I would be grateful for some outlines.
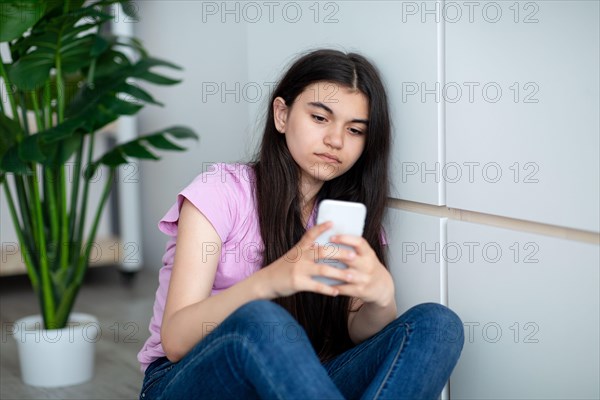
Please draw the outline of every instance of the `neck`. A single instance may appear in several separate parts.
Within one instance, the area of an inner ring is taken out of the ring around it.
[[[315,203],[317,194],[323,185],[323,181],[313,181],[311,182],[304,179],[301,180],[300,189],[301,193],[300,206],[305,220],[307,220],[310,215]]]

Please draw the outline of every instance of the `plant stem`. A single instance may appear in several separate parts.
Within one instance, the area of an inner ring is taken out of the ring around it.
[[[44,126],[47,130],[51,125],[52,118],[51,103],[51,82],[49,78],[45,83],[44,90],[44,97],[43,101],[44,105]]]
[[[32,205],[35,211],[35,218],[38,241],[37,246],[39,250],[40,277],[43,303],[43,316],[46,329],[53,329],[57,328],[55,318],[55,309],[54,292],[49,270],[48,266],[48,262],[44,232],[44,228],[39,190],[39,184],[37,174],[37,170],[33,170],[33,203]]]
[[[94,58],[91,62],[90,67],[88,72],[87,81],[89,86],[93,87],[94,83],[94,79],[96,64],[97,58]]]
[[[50,240],[54,248],[57,248],[59,239],[58,234],[59,230],[57,217],[54,184],[55,179],[53,177],[51,169],[43,166],[43,183],[46,206],[50,223]],[[34,89],[31,93],[38,132],[43,131],[45,127],[42,117],[42,112],[40,109],[37,92]]]
[[[3,183],[6,196],[11,216],[17,235],[27,271],[29,277],[35,292],[39,294],[39,281],[37,273],[33,265],[24,235],[25,227],[20,225],[12,195],[9,186],[7,179]]]
[[[56,179],[51,168],[43,167],[44,175],[44,187],[47,191],[47,196],[46,198],[48,215],[50,220],[50,232],[51,242],[56,246],[58,245],[59,237],[59,227],[57,215],[56,197],[55,188],[55,183]]]
[[[30,254],[34,254],[35,244],[35,240],[32,234],[35,235],[32,223],[30,216],[31,209],[27,193],[25,188],[24,177],[15,174],[13,175],[17,192],[17,198],[19,202],[19,207],[23,224],[23,235],[27,246],[26,250],[30,252]]]
[[[73,241],[71,248],[71,252],[69,256],[69,263],[75,262],[77,258],[75,250],[79,247],[76,242],[77,239],[75,235],[75,228],[77,217],[77,209],[81,175],[82,171],[82,167],[81,165],[83,154],[83,149],[85,141],[83,135],[80,135],[80,138],[74,167],[73,176],[74,182],[72,188],[70,204],[69,223],[69,236]]]
[[[83,171],[83,167],[81,163],[83,156],[84,144],[85,142],[84,135],[80,135],[80,136],[74,169],[74,181],[70,204],[71,209],[69,215],[69,237],[73,239],[73,244],[71,248],[71,254],[69,258],[69,262],[77,262],[80,252],[80,248],[78,243],[82,243],[75,234],[75,228],[77,216],[77,209],[80,184],[80,178]],[[91,62],[87,77],[87,84],[93,86],[97,58],[94,58]],[[92,149],[88,156],[88,165],[91,160],[93,149],[93,136],[90,141],[90,148]],[[87,201],[87,179],[86,181],[86,189],[84,193],[84,201]],[[80,220],[84,218],[84,215],[79,215]],[[95,31],[98,33],[99,28]]]
[[[81,263],[78,266],[79,272],[75,283],[81,284],[85,270],[85,266],[87,265],[91,251],[92,246],[87,245],[95,241],[101,215],[107,200],[110,194],[115,175],[115,167],[110,167],[109,175],[104,187],[100,202],[97,208],[90,233],[88,238],[86,241],[86,251]]]
[[[90,234],[86,242],[84,253],[80,255],[77,264],[74,278],[69,285],[63,296],[57,311],[57,322],[66,321],[73,304],[76,295],[83,281],[89,262],[89,258],[91,253],[92,245],[95,241],[100,218],[109,196],[114,179],[115,173],[115,168],[111,167],[107,181],[104,187],[101,199],[96,212]]]
[[[19,98],[20,102],[20,107],[23,130],[26,136],[29,136],[30,132],[29,123],[27,116],[27,112],[26,103],[25,97],[23,93],[18,93]]]
[[[40,108],[39,103],[37,92],[36,90],[32,90],[31,93],[32,101],[34,109],[35,116],[37,128],[36,132],[40,132],[44,130],[44,125],[42,117],[42,112]]]
[[[69,224],[67,212],[66,185],[65,166],[61,165],[59,168],[59,194],[58,202],[60,217],[60,236],[61,240],[59,244],[60,248],[59,255],[60,253],[60,269],[65,271],[69,268],[68,259],[70,246],[69,245],[70,239],[68,236]]]
[[[33,256],[36,262],[37,267],[40,268],[39,258],[40,254],[39,250],[41,241],[44,240],[44,236],[39,234],[38,225],[40,225],[43,233],[43,214],[39,219],[36,214],[35,202],[40,200],[38,194],[38,200],[36,200],[34,193],[37,189],[35,186],[37,185],[37,178],[33,178],[37,171],[35,165],[29,174],[23,177],[24,184],[27,184],[23,188],[23,192],[27,194],[27,200],[21,203],[21,209],[27,210],[30,214],[31,218],[29,222],[31,225],[31,229],[33,241],[32,249],[33,251]]]
[[[4,79],[4,83],[11,107],[13,119],[18,121],[18,116],[17,105],[13,95],[12,86],[9,80],[5,69],[4,62],[0,59],[0,76]],[[23,138],[18,136],[17,140],[21,140]]]
[[[77,230],[75,233],[75,237],[74,244],[77,248],[76,259],[79,259],[82,253],[83,242],[85,221],[87,208],[89,185],[90,177],[85,176],[85,179],[83,193],[81,201],[81,209],[79,213],[79,225]],[[95,138],[95,134],[93,131],[90,135],[90,139],[88,145],[88,150],[86,168],[90,166],[92,161],[94,144]]]
[[[61,60],[60,55],[57,54],[56,59],[56,79],[57,89],[58,111],[58,124],[62,123],[64,119],[65,99],[65,92],[64,81],[62,75],[62,71]]]
[[[60,270],[66,272],[68,268],[69,241],[68,234],[69,225],[67,217],[65,168],[64,165],[59,165],[58,182],[59,187],[58,192],[57,202],[59,209],[60,223],[59,260]],[[66,91],[62,69],[62,61],[60,52],[57,50],[55,55],[56,69],[57,96],[58,104],[58,125],[64,121],[64,114],[66,98]],[[65,1],[64,6],[63,13],[67,13],[69,8],[68,1]],[[59,144],[59,153],[63,151],[63,145]],[[59,34],[59,41],[57,49],[60,49],[60,41],[61,37]]]

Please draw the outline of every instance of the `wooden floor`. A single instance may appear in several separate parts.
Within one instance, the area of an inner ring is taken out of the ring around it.
[[[97,316],[102,331],[96,349],[95,375],[92,381],[75,386],[56,388],[37,388],[24,385],[21,380],[15,339],[7,335],[10,324],[20,317],[39,313],[38,303],[32,292],[25,276],[0,278],[0,321],[2,329],[0,348],[0,399],[137,399],[143,377],[136,357],[137,353],[148,336],[148,326],[151,315],[154,296],[157,286],[157,271],[143,270],[137,273],[131,282],[127,283],[115,267],[100,267],[90,269],[73,310],[88,313]]]

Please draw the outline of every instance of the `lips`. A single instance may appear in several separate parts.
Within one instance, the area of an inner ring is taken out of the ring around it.
[[[316,153],[317,156],[324,160],[328,162],[335,163],[341,163],[341,161],[334,155],[327,153]]]

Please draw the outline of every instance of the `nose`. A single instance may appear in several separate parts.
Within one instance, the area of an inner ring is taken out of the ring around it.
[[[343,147],[344,141],[344,128],[340,127],[332,126],[327,132],[324,138],[324,143],[329,146],[333,148],[340,149]]]

